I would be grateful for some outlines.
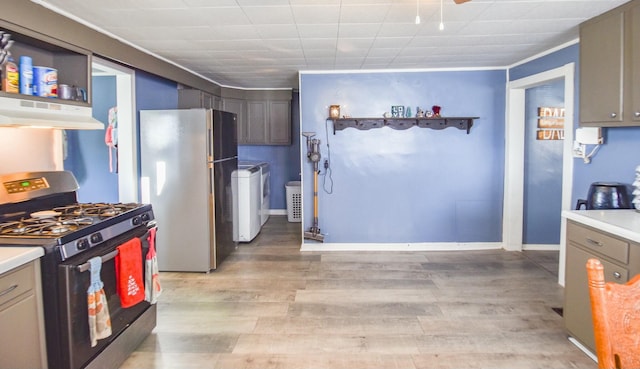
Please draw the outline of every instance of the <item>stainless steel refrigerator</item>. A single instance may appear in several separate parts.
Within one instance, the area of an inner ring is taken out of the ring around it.
[[[236,249],[236,244],[233,240],[233,205],[232,172],[237,169],[237,145],[236,114],[208,109],[181,109],[177,110],[140,110],[141,197],[143,202],[151,203],[161,234],[157,239],[158,266],[161,271],[182,271],[207,272],[218,267],[223,260]]]

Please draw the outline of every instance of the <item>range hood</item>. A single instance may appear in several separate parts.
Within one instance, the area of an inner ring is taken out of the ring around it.
[[[9,97],[0,97],[0,127],[28,127],[85,130],[99,130],[104,129],[104,124],[92,117],[92,111],[91,107],[45,101],[28,100],[24,99]]]

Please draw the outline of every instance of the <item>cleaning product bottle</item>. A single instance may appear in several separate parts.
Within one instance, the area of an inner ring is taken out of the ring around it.
[[[16,64],[11,57],[10,57],[2,69],[2,86],[1,90],[8,93],[19,93],[19,72],[18,68]]]
[[[19,92],[22,94],[33,95],[33,75],[32,58],[27,56],[21,56],[19,63],[19,86],[20,84]]]

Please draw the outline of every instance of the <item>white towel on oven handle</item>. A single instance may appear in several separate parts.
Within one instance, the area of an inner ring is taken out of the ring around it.
[[[159,273],[157,260],[157,256],[155,248],[155,241],[157,228],[153,228],[149,229],[147,240],[149,245],[149,249],[145,259],[145,301],[147,301],[151,304],[155,304],[162,291],[162,288],[159,279]]]
[[[98,256],[90,259],[89,262],[90,266],[89,270],[91,274],[90,285],[87,292],[88,314],[88,318],[91,347],[97,346],[97,340],[108,337],[112,334],[110,317],[108,308],[108,304],[104,290],[104,285],[101,280],[100,275],[102,264],[102,258]]]

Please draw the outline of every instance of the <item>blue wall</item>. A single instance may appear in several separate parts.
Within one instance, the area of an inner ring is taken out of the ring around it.
[[[603,128],[603,134],[605,138],[605,142],[593,158],[590,164],[586,164],[579,158],[574,159],[574,168],[572,198],[572,204],[576,203],[577,199],[586,198],[590,183],[598,181],[610,181],[621,182],[631,184],[634,180],[634,170],[640,163],[640,127]],[[579,45],[576,44],[511,69],[509,72],[511,81],[544,71],[556,68],[572,62],[576,63],[575,103],[574,128],[579,127]],[[594,147],[589,145],[589,151]]]
[[[80,130],[67,130],[67,157],[64,162],[64,169],[72,172],[78,181],[80,188],[77,193],[79,202],[118,202],[118,174],[109,170],[109,150],[105,143],[105,130],[91,131]],[[92,82],[92,105],[93,117],[108,126],[108,112],[110,108],[116,106],[116,82],[115,77],[93,77]],[[114,164],[116,152],[112,151]]]
[[[331,163],[334,185],[332,194],[319,190],[320,227],[326,242],[366,243],[443,242],[497,242],[501,241],[503,195],[505,90],[506,74],[504,70],[337,74],[301,74],[300,103],[302,131],[314,131],[321,140],[323,161],[328,155],[326,143],[330,144]],[[348,128],[333,135],[327,107],[332,104],[341,104],[341,113],[357,117],[380,117],[394,105],[407,105],[415,113],[417,106],[430,111],[432,105],[441,105],[443,116],[480,116],[468,136],[465,131],[452,128],[439,131],[414,127],[407,130],[397,131],[387,127],[365,131]],[[304,226],[307,230],[313,218],[311,165],[303,165]]]
[[[524,196],[524,213],[523,244],[560,244],[563,160],[563,140],[537,140],[538,122],[538,107],[564,107],[564,80],[559,80],[548,84],[528,89],[525,93],[526,108],[525,119]]]

